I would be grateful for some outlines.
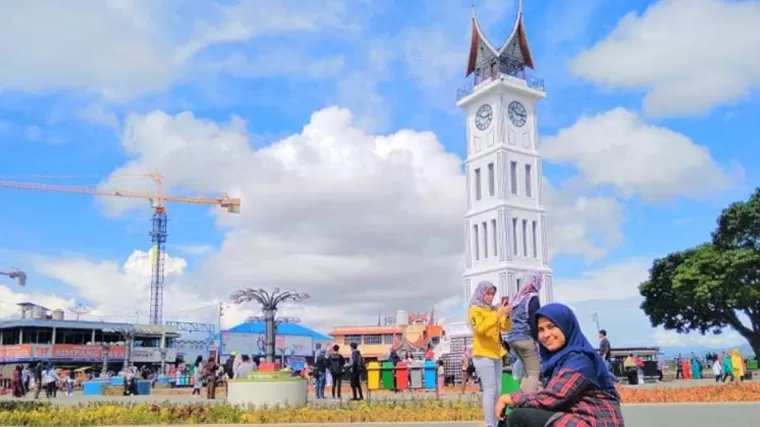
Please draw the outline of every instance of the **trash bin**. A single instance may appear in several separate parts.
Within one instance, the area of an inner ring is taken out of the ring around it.
[[[392,361],[384,361],[381,367],[380,380],[382,384],[382,388],[386,390],[394,390],[394,367]]]
[[[437,386],[437,371],[436,362],[428,360],[424,364],[424,388],[428,390],[435,390]]]
[[[409,367],[406,361],[399,361],[395,366],[395,374],[396,386],[398,390],[404,390],[409,388]]]
[[[137,394],[140,395],[150,395],[151,393],[151,382],[147,380],[137,380],[136,382]]]
[[[377,361],[372,361],[367,364],[367,388],[370,390],[376,390],[380,388],[380,365]]]
[[[409,368],[410,372],[409,376],[410,380],[410,389],[423,389],[423,375],[424,361],[414,360],[409,363]]]
[[[756,360],[748,360],[747,363],[747,370],[757,370],[758,368],[758,361]]]
[[[520,382],[513,377],[511,368],[503,369],[501,390],[501,394],[506,394],[515,393],[520,391]]]
[[[83,393],[85,396],[98,395],[102,395],[104,390],[105,386],[108,385],[108,381],[102,380],[96,380],[92,381],[87,381],[83,382]]]

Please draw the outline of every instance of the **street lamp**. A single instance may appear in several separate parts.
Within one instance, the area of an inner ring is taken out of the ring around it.
[[[598,333],[601,329],[600,330],[599,318],[598,313],[593,313],[592,316],[592,321],[595,322],[596,328]]]
[[[135,336],[138,331],[134,328],[130,327],[118,327],[116,328],[107,328],[103,329],[103,332],[114,333],[119,333],[123,338],[125,342],[125,352],[123,364],[123,370],[125,374],[130,363],[132,344],[134,340]]]
[[[159,350],[161,359],[161,375],[165,375],[165,362],[168,349],[162,346]]]
[[[231,300],[236,304],[240,304],[248,302],[256,302],[261,306],[263,314],[262,318],[265,323],[266,332],[265,351],[265,359],[267,363],[273,363],[275,356],[275,333],[277,322],[275,316],[278,308],[281,303],[288,301],[298,302],[309,298],[308,294],[291,291],[281,291],[278,287],[269,292],[263,289],[253,289],[249,288],[233,292],[230,296]],[[296,319],[294,318],[282,318],[279,320],[288,319]]]
[[[101,343],[103,356],[103,364],[101,374],[101,378],[104,380],[107,374],[107,370],[108,358],[110,350],[110,344],[106,343]]]

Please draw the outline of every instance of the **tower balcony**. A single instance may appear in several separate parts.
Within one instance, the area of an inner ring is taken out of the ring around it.
[[[518,68],[506,67],[501,64],[497,64],[497,66],[476,70],[471,81],[457,90],[456,102],[471,94],[480,86],[499,79],[511,82],[518,85],[522,85],[537,91],[545,93],[544,79],[527,72],[523,68]]]

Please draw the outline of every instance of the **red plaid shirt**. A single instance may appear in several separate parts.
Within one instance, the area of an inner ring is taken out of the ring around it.
[[[545,388],[533,393],[515,393],[511,395],[514,406],[521,407],[538,408],[557,412],[545,426],[549,427],[625,427],[620,406],[620,397],[616,390],[603,391],[599,389],[578,372],[570,369],[562,369],[547,383]]]

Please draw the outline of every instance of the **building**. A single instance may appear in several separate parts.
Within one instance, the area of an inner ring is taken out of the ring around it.
[[[145,325],[124,323],[65,320],[62,310],[51,311],[41,306],[30,303],[21,303],[21,319],[0,322],[0,364],[25,363],[36,361],[48,361],[73,365],[102,364],[106,357],[112,363],[122,363],[127,356],[128,342],[131,344],[129,358],[133,363],[160,363],[162,359],[166,362],[173,362],[176,358],[176,349],[172,349],[173,341],[178,335],[174,328],[158,325]]]
[[[334,343],[340,345],[340,353],[347,357],[350,353],[350,343],[357,343],[365,359],[386,359],[391,350],[395,350],[401,355],[407,352],[418,355],[423,354],[429,344],[438,345],[444,334],[443,328],[435,323],[432,314],[410,314],[405,311],[398,311],[395,318],[386,318],[383,324],[363,326],[339,326],[329,333],[334,339]]]
[[[533,69],[534,65],[524,26],[521,0],[511,35],[501,47],[495,48],[483,34],[473,8],[471,42],[466,73],[472,80],[468,87],[459,91],[457,105],[466,112],[467,156],[465,163],[467,188],[466,193],[467,211],[465,215],[465,269],[463,290],[465,301],[469,301],[473,291],[479,282],[486,280],[497,285],[498,296],[514,296],[520,287],[522,275],[531,270],[540,272],[544,277],[540,300],[545,303],[552,300],[552,280],[546,231],[546,214],[542,184],[542,168],[541,157],[537,149],[538,131],[537,103],[545,97],[543,82],[530,76],[527,69]]]
[[[305,327],[299,324],[284,323],[277,326],[275,341],[276,356],[295,357],[313,357],[315,352],[324,347],[332,341],[330,337]],[[220,353],[223,357],[228,356],[233,352],[255,356],[263,356],[265,352],[266,331],[265,322],[248,321],[227,330],[222,331],[221,336]]]

